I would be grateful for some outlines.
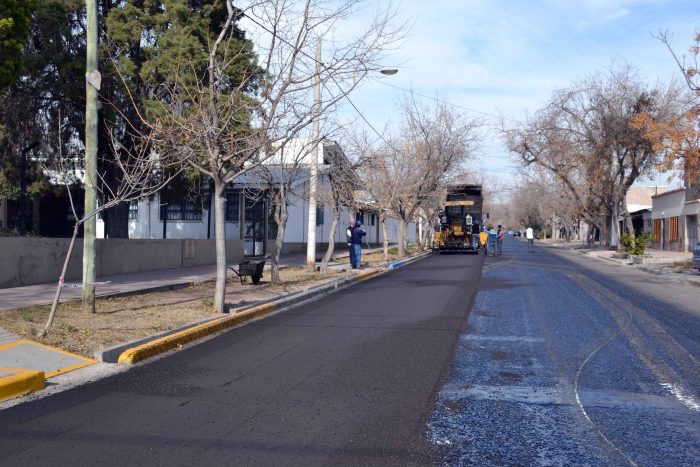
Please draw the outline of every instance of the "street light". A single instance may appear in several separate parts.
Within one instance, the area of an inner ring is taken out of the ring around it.
[[[316,254],[316,212],[318,203],[317,198],[318,154],[320,142],[320,127],[321,91],[321,81],[320,77],[321,69],[321,41],[319,38],[316,45],[316,74],[314,92],[314,101],[312,109],[313,120],[312,123],[312,136],[314,151],[313,158],[311,162],[309,184],[309,208],[307,230],[307,270],[311,271],[315,271]],[[378,71],[384,75],[391,76],[398,72],[398,68],[383,68]]]

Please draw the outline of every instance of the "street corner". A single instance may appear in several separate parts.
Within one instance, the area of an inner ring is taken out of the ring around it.
[[[21,368],[6,368],[0,367],[0,402],[14,398],[26,395],[45,388],[45,375],[43,371],[32,370]]]
[[[42,372],[47,379],[52,377],[95,364],[95,360],[81,356],[53,347],[29,340],[17,340],[0,346],[0,368],[19,368]]]

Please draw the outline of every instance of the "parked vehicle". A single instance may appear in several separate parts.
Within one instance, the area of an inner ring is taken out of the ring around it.
[[[692,259],[693,267],[699,270],[700,272],[700,242],[697,242],[695,246],[693,251],[693,255]]]

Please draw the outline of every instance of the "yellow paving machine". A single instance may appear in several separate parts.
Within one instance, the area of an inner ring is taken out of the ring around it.
[[[433,252],[440,253],[478,253],[480,245],[479,238],[479,231],[483,227],[482,218],[482,208],[483,204],[482,189],[481,185],[452,185],[447,187],[447,193],[444,208],[439,215],[440,221],[435,230]]]

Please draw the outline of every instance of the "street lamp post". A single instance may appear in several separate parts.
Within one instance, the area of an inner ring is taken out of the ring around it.
[[[97,52],[98,44],[97,27],[97,2],[93,0],[87,0],[86,5],[87,31],[86,54],[86,101],[85,134],[84,216],[92,216],[84,221],[83,250],[83,274],[82,281],[83,293],[82,302],[84,311],[95,313],[95,283],[96,279],[95,256],[96,218],[93,214],[96,208],[97,156],[97,134],[98,92],[100,88],[100,75],[97,69]]]
[[[314,102],[312,110],[313,119],[312,126],[312,145],[313,149],[310,169],[309,190],[309,204],[307,246],[307,269],[310,271],[315,271],[316,241],[316,222],[317,200],[317,181],[320,138],[320,117],[321,81],[320,77],[321,65],[321,40],[319,38],[316,45],[316,71],[314,95]]]
[[[314,101],[312,109],[312,144],[313,150],[310,168],[309,189],[309,207],[307,231],[307,255],[306,262],[308,271],[315,272],[316,254],[316,234],[317,208],[318,204],[317,195],[318,162],[322,152],[320,140],[320,120],[321,98],[321,80],[320,75],[322,62],[321,61],[321,40],[318,38],[316,46],[316,66],[314,94]],[[399,70],[395,68],[383,68],[378,71],[382,74],[389,76],[396,74]]]

